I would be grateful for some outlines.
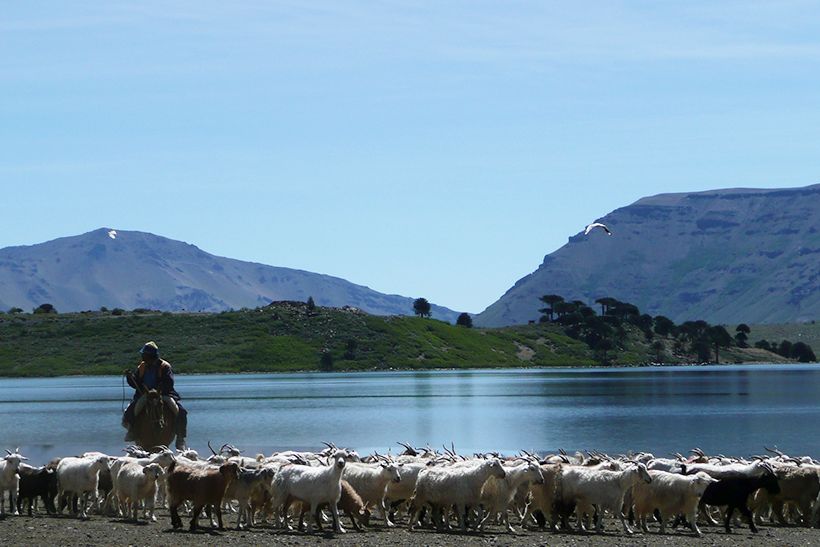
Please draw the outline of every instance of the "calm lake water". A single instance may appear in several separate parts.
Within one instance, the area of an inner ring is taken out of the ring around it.
[[[396,441],[438,447],[453,442],[460,453],[494,450],[511,453],[523,449],[543,451],[596,449],[613,453],[644,449],[662,455],[699,447],[710,453],[745,455],[764,453],[763,445],[776,445],[787,453],[820,456],[820,439],[815,430],[820,421],[820,365],[751,365],[606,369],[539,369],[400,372],[264,374],[177,376],[177,387],[189,412],[189,445],[206,454],[208,439],[217,447],[229,441],[250,454],[285,449],[320,449],[324,440],[364,452],[397,450]],[[124,446],[120,415],[132,392],[119,377],[65,377],[48,379],[0,379],[0,448],[18,447],[37,464],[52,458],[94,449],[118,455]]]

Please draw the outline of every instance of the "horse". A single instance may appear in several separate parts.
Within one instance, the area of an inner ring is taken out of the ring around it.
[[[172,406],[176,403],[169,397],[164,397],[156,389],[149,389],[137,400],[133,428],[135,443],[146,450],[158,446],[170,446],[175,436],[175,425],[176,413]]]

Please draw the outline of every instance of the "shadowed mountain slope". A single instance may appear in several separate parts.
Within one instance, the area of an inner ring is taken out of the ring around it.
[[[545,306],[538,298],[544,294],[556,294],[593,305],[597,298],[611,297],[637,305],[641,310],[652,315],[665,315],[676,322],[704,319],[712,323],[772,323],[801,322],[817,319],[820,297],[820,184],[801,188],[772,190],[752,189],[729,189],[694,193],[664,194],[644,198],[599,219],[613,231],[612,237],[597,229],[586,236],[581,232],[569,238],[569,243],[547,256],[536,271],[520,280],[475,319],[475,325],[494,326],[517,324],[539,319],[538,309]]]

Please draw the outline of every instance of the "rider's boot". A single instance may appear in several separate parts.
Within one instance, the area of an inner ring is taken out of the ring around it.
[[[126,435],[125,433],[124,441],[128,442],[132,442],[136,440],[133,428],[130,424],[124,421],[123,420],[122,426],[126,428],[127,430]]]
[[[176,435],[176,441],[175,446],[177,450],[186,450],[187,424],[187,413],[182,412],[177,416],[175,425]]]

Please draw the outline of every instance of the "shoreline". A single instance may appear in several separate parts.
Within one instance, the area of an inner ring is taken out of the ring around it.
[[[309,374],[322,375],[347,374],[385,372],[443,372],[537,370],[622,370],[645,368],[659,369],[664,368],[672,369],[689,367],[693,368],[745,366],[795,366],[800,367],[818,365],[820,361],[804,363],[798,362],[750,361],[746,362],[718,363],[654,363],[632,364],[594,365],[580,365],[574,364],[555,366],[482,366],[463,367],[396,368],[392,367],[386,368],[377,367],[344,369],[325,371],[313,369],[306,369],[267,371],[205,372],[175,372],[175,376],[194,376],[261,375]],[[88,377],[106,378],[123,376],[123,374],[69,374],[42,376],[29,375],[17,376],[0,374],[0,380],[31,379],[79,378]]]

